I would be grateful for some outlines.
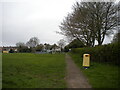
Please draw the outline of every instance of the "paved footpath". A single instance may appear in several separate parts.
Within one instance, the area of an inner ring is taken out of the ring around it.
[[[80,68],[76,66],[76,65],[72,59],[68,54],[66,54],[66,58],[67,68],[66,67],[67,71],[67,74],[66,79],[68,87],[69,88],[91,88],[91,86],[88,82],[86,77],[84,76],[80,70]]]

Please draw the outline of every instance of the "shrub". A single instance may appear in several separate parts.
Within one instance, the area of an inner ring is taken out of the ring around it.
[[[12,49],[10,49],[9,53],[14,53],[14,50]]]
[[[118,65],[119,64],[118,61],[118,55],[120,52],[120,44],[118,43],[111,43],[113,44],[104,45],[93,47],[78,48],[75,48],[71,50],[71,52],[79,54],[82,58],[84,53],[85,54],[86,53],[91,55],[91,61],[99,62],[102,63],[100,62],[104,63],[102,62],[106,63]]]

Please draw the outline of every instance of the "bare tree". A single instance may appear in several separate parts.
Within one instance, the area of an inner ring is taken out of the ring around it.
[[[32,47],[32,48],[37,46],[39,43],[39,39],[37,37],[34,37],[30,38],[30,39],[26,44],[27,46]]]
[[[25,43],[21,42],[19,42],[15,44],[17,45],[15,46],[19,47],[26,46]]]
[[[65,45],[65,40],[64,39],[60,39],[58,42],[58,46],[61,48],[61,52],[62,51]]]
[[[102,44],[104,40],[106,35],[111,35],[118,25],[117,23],[118,21],[118,17],[117,13],[119,9],[118,10],[118,5],[113,2],[79,2],[81,3],[77,2],[73,6],[73,12],[66,17],[63,21],[60,26],[61,31],[60,34],[62,34],[68,37],[72,37],[74,40],[75,38],[81,41],[87,46],[94,46],[96,40],[98,41],[98,45],[100,45]]]

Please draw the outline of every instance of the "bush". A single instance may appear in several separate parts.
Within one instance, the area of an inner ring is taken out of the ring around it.
[[[9,53],[14,53],[14,50],[12,49],[10,49]]]
[[[100,62],[104,63],[102,62],[107,63],[118,65],[119,64],[118,61],[118,55],[120,52],[120,44],[118,43],[111,43],[113,44],[104,45],[93,47],[79,48],[74,49],[70,50],[74,53],[78,53],[77,54],[81,55],[82,58],[84,53],[85,54],[86,53],[91,55],[91,61],[99,62],[102,63]]]
[[[25,46],[22,46],[18,47],[18,52],[23,53],[29,52],[27,53],[32,52],[32,48],[29,48]]]

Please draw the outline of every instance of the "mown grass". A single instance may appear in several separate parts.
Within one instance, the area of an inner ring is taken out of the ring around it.
[[[95,62],[91,62],[91,65],[89,69],[84,69],[82,66],[82,60],[83,60],[81,56],[78,54],[69,53],[73,59],[75,63],[79,66],[84,74],[88,79],[89,83],[91,84],[93,88],[118,88],[120,87],[118,81],[119,81],[118,74],[118,66],[115,66],[107,64],[99,63]]]
[[[3,62],[2,60],[3,66],[3,78],[2,85],[3,83],[3,88],[65,88],[66,86],[64,78],[65,76],[65,65],[64,54],[34,54],[16,53],[18,54],[12,53],[14,54],[3,54]]]

